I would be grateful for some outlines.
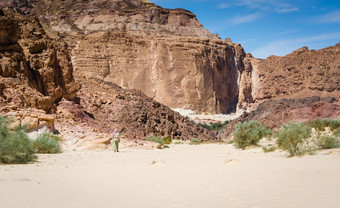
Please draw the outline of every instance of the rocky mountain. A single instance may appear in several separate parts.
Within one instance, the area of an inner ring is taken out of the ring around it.
[[[340,44],[319,50],[310,50],[306,47],[301,48],[283,57],[271,56],[263,60],[262,59],[248,58],[244,59],[245,65],[245,71],[241,75],[240,87],[239,108],[246,108],[249,103],[253,103],[257,104],[267,100],[275,99],[276,100],[284,98],[300,98],[310,96],[319,96],[324,97],[328,96],[339,97],[340,93]]]

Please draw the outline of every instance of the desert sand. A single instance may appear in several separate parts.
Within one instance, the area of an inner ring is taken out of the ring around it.
[[[151,207],[193,207],[198,208],[215,207],[265,207],[269,208],[306,207],[310,208],[324,207],[331,208],[340,207],[340,164],[340,149],[322,151],[312,156],[288,158],[284,152],[263,153],[260,147],[243,151],[235,149],[232,145],[220,144],[189,145],[185,144],[171,145],[169,149],[159,150],[123,149],[118,154],[108,150],[102,151],[66,151],[62,154],[52,155],[40,155],[37,163],[25,165],[0,165],[0,208],[41,208],[45,207],[54,208],[62,208]]]

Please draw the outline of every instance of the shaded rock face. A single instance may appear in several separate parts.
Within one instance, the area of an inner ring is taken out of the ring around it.
[[[238,75],[243,65],[241,59],[236,57],[236,51],[242,46],[233,44],[229,41],[223,41],[203,28],[193,13],[182,9],[168,10],[145,1],[135,0],[113,0],[107,1],[95,0],[83,1],[79,0],[69,1],[34,0],[29,2],[27,6],[18,7],[23,11],[32,15],[36,15],[42,23],[50,28],[49,32],[66,40],[72,53],[72,59],[76,79],[80,80],[86,77],[94,77],[107,81],[113,82],[125,88],[137,89],[158,101],[174,108],[187,108],[201,112],[222,113],[227,113],[235,110],[238,99]]]
[[[125,88],[138,89],[158,101],[174,108],[187,108],[196,110],[201,112],[224,113],[232,111],[235,107],[237,102],[238,88],[237,81],[238,71],[235,66],[234,51],[233,46],[218,40],[212,40],[205,38],[179,38],[174,36],[157,39],[153,39],[142,36],[131,35],[124,33],[108,33],[102,34],[96,34],[90,35],[79,42],[73,52],[73,62],[75,69],[75,75],[78,80],[88,77],[95,77],[107,81],[113,82]]]
[[[50,111],[53,107],[54,103],[64,97],[71,100],[75,98],[80,85],[74,82],[72,67],[68,53],[63,44],[55,42],[48,38],[41,26],[39,22],[32,18],[28,18],[10,10],[1,10],[3,14],[0,18],[0,98],[2,105],[11,104],[5,108],[32,107],[43,110]]]
[[[196,138],[202,141],[208,140],[213,141],[219,141],[216,132],[209,131],[198,126],[192,121],[182,116],[178,113],[173,111],[168,107],[153,100],[139,91],[123,89],[115,84],[97,79],[90,79],[81,84],[83,87],[80,92],[81,104],[89,115],[92,115],[95,120],[105,132],[112,132],[116,128],[125,135],[128,139],[142,139],[151,135],[159,137],[166,137],[184,139],[189,139]]]
[[[266,101],[258,105],[257,109],[249,113],[245,113],[239,118],[230,122],[224,131],[223,138],[226,139],[230,139],[234,131],[235,127],[238,122],[250,121],[251,120],[256,120],[262,123],[271,129],[277,128],[284,124],[294,121],[301,122],[306,122],[311,121],[318,118],[328,118],[332,117],[335,118],[340,116],[340,105],[339,101],[332,97],[327,97],[321,98],[316,96],[299,99],[288,99],[272,100]]]
[[[299,49],[284,57],[272,56],[262,60],[249,57],[244,59],[245,65],[245,71],[241,74],[240,89],[240,99],[238,105],[239,108],[245,108],[247,103],[260,103],[269,99],[296,98],[310,96],[339,96],[340,86],[340,44],[316,51],[310,50],[306,47]]]

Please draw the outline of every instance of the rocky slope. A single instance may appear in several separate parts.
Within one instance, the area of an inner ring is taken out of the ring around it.
[[[244,112],[242,116],[230,122],[224,131],[223,136],[223,140],[229,140],[233,134],[236,124],[239,122],[254,120],[258,121],[265,125],[271,129],[277,128],[284,124],[294,121],[301,122],[306,122],[311,121],[315,119],[322,118],[335,118],[340,117],[340,99],[336,100],[335,98],[331,97],[327,97],[321,98],[317,96],[298,99],[291,99],[269,100],[259,104],[257,108],[249,113]]]
[[[151,135],[159,137],[166,137],[182,139],[189,139],[196,138],[202,141],[218,141],[217,134],[198,126],[192,121],[182,116],[178,113],[173,111],[168,107],[153,100],[137,90],[129,90],[123,89],[115,84],[98,79],[92,78],[81,84],[83,87],[79,93],[80,103],[84,108],[95,120],[105,132],[113,132],[115,127],[128,138],[135,139],[142,139]]]

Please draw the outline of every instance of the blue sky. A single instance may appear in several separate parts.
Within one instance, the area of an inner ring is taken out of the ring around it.
[[[257,58],[265,58],[270,55],[276,55],[283,56],[303,46],[307,46],[311,49],[318,49],[334,45],[340,42],[340,0],[241,0],[150,0],[154,3],[165,8],[183,8],[192,11],[203,25],[207,29],[213,33],[217,33],[222,39],[231,38],[234,43],[240,43],[245,48],[246,52],[250,52]]]

